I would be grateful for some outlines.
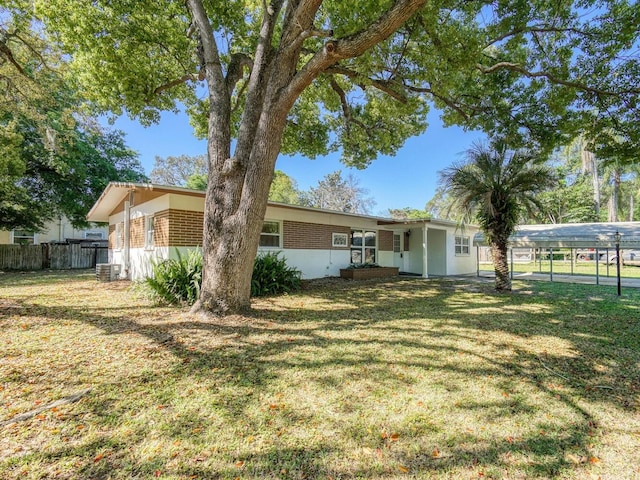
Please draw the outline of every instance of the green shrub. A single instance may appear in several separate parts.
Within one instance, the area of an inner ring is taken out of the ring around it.
[[[287,266],[285,258],[279,258],[279,252],[274,253],[260,254],[256,259],[255,258],[251,284],[251,296],[264,296],[273,294],[288,293],[299,289],[301,285],[301,272],[295,268]]]
[[[198,299],[202,278],[202,254],[200,250],[193,250],[184,258],[177,252],[177,259],[171,259],[153,262],[153,276],[146,278],[143,282],[156,300],[170,304],[186,304],[191,305]],[[295,268],[287,266],[285,258],[279,258],[279,252],[260,255],[255,259],[251,284],[251,296],[263,296],[291,292],[301,288],[301,272]]]
[[[182,258],[178,250],[177,255],[178,259],[169,259],[152,263],[153,273],[153,277],[146,278],[144,282],[155,298],[163,302],[171,304],[180,304],[185,303],[191,306],[199,297],[202,278],[202,254],[200,250],[189,250],[187,257]]]

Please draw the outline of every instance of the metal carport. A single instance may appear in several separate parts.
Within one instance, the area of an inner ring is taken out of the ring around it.
[[[595,260],[600,259],[600,253],[606,252],[609,258],[608,252],[616,249],[616,233],[620,233],[620,250],[631,249],[640,249],[640,222],[611,222],[609,223],[583,223],[561,224],[527,225],[519,226],[509,238],[509,243],[511,263],[511,275],[513,275],[513,249],[520,248],[529,248],[536,249],[541,252],[545,250],[550,253],[550,280],[553,281],[553,249],[562,248],[569,248],[571,253],[571,274],[573,275],[574,250],[581,249],[595,249]],[[488,246],[484,233],[480,232],[474,236],[473,244],[477,247]],[[596,261],[596,283],[599,284],[599,269],[597,265],[601,262]],[[478,260],[478,275],[480,275],[480,264]]]

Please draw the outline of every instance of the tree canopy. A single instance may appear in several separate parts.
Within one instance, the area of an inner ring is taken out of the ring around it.
[[[46,41],[29,13],[16,7],[19,2],[9,2],[8,10],[3,10],[0,19],[0,82],[4,88],[0,103],[0,229],[39,230],[45,222],[55,216],[64,215],[76,226],[87,224],[85,215],[111,180],[138,180],[146,178],[135,153],[126,146],[122,132],[101,130],[91,118],[83,115],[83,99],[75,90],[73,83],[66,75],[66,64],[60,51]]]
[[[307,206],[349,213],[356,213],[365,214],[370,213],[371,209],[375,204],[373,198],[367,196],[368,190],[360,187],[358,181],[352,173],[348,174],[346,178],[342,176],[341,169],[330,173],[321,179],[315,187],[311,187],[308,192],[303,192],[303,197],[302,204]]]
[[[154,166],[150,174],[150,179],[152,183],[163,185],[176,186],[187,186],[190,179],[196,183],[195,176],[206,177],[207,173],[207,160],[206,155],[197,155],[193,156],[185,155],[178,155],[180,156],[155,157]]]

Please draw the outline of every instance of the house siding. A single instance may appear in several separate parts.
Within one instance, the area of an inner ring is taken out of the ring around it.
[[[332,247],[332,233],[341,233],[350,234],[350,229],[346,227],[323,224],[317,224],[293,221],[283,221],[283,248],[286,249],[347,249],[349,246],[341,247]]]

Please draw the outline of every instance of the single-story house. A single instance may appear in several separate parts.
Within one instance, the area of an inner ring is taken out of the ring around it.
[[[400,271],[422,276],[472,275],[476,273],[476,250],[471,247],[471,239],[478,229],[474,227],[466,227],[463,231],[454,222],[429,219],[413,220],[398,220],[269,202],[260,239],[259,252],[280,251],[290,265],[300,270],[304,278],[318,278],[339,275],[339,270],[353,263],[374,262],[382,266],[398,267]],[[120,266],[121,277],[140,279],[151,275],[151,261],[176,257],[179,251],[182,255],[188,250],[202,246],[205,192],[178,187],[144,184],[111,182],[86,217],[92,222],[109,222],[109,262]]]

